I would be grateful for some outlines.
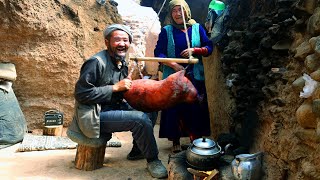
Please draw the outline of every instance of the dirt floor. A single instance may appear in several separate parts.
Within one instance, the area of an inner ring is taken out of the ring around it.
[[[104,166],[103,168],[92,171],[82,171],[74,168],[74,160],[77,149],[59,150],[31,151],[32,152],[16,152],[20,144],[20,143],[0,150],[0,179],[3,180],[51,180],[55,179],[80,180],[128,180],[148,180],[153,179],[148,172],[146,168],[146,161],[144,160],[130,161],[125,158],[131,149],[132,145],[132,139],[131,132],[123,132],[119,133],[115,133],[113,138],[117,139],[122,143],[122,147],[107,147],[105,155]],[[165,166],[168,166],[168,154],[170,153],[171,143],[165,139],[156,138],[160,153],[159,156]],[[159,125],[155,125],[155,135],[158,136],[159,129]],[[188,138],[183,138],[181,143],[188,143]]]

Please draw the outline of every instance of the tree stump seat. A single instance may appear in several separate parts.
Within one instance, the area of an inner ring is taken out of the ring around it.
[[[68,137],[73,141],[77,143],[78,143],[77,148],[77,150],[75,160],[75,168],[80,170],[91,171],[103,167],[104,158],[105,154],[105,150],[107,141],[111,139],[111,135],[110,138],[89,138],[80,133],[73,131],[72,131],[68,129],[67,134]]]
[[[62,136],[63,126],[64,125],[58,125],[54,126],[44,126],[43,129],[43,135],[52,136]]]

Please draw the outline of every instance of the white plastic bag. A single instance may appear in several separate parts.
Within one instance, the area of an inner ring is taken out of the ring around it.
[[[311,96],[315,89],[318,83],[318,82],[312,79],[309,75],[304,73],[303,76],[304,81],[305,79],[305,85],[303,89],[303,92],[300,92],[300,97],[303,98],[307,98]]]

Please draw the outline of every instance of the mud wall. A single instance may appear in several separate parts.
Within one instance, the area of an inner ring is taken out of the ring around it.
[[[100,6],[94,1],[62,0],[45,0],[41,1],[25,0],[18,1],[12,0],[0,0],[0,42],[0,62],[11,62],[16,65],[17,75],[17,80],[13,83],[13,87],[27,121],[29,129],[41,128],[43,123],[43,115],[45,111],[54,108],[58,109],[64,113],[66,125],[70,122],[73,112],[73,94],[75,81],[78,77],[79,70],[84,60],[94,53],[104,48],[104,41],[102,36],[102,32],[106,25],[116,22],[122,22],[121,18],[117,13],[115,7],[108,3],[104,6]]]

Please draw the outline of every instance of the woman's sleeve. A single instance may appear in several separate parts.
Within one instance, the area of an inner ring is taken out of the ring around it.
[[[163,28],[162,27],[160,34],[159,34],[157,43],[154,51],[154,55],[155,57],[159,57],[166,58],[167,56],[167,46],[168,42],[166,30]]]
[[[208,56],[212,54],[213,50],[213,44],[211,40],[207,37],[205,29],[200,25],[199,27],[199,31],[201,39],[201,47],[203,47],[207,48],[208,52],[209,53],[205,56]]]

